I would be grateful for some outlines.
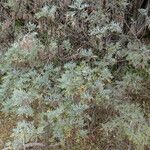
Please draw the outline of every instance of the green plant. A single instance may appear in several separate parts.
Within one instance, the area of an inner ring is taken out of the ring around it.
[[[20,5],[18,6],[16,1],[7,1],[4,6],[8,6],[9,11],[17,15],[12,16],[12,27],[14,30],[14,40],[7,50],[2,52],[0,58],[0,71],[2,72],[0,78],[0,102],[2,110],[5,114],[17,115],[20,121],[16,123],[16,127],[13,127],[12,134],[8,143],[6,142],[5,146],[15,150],[32,148],[35,149],[39,147],[44,149],[49,148],[72,149],[135,149],[144,150],[148,149],[150,137],[149,116],[149,96],[150,89],[149,84],[150,57],[149,52],[149,45],[145,44],[129,29],[128,21],[125,18],[127,7],[132,6],[131,2],[124,0],[113,1],[105,3],[101,1],[82,0],[47,1],[24,1],[20,0]],[[19,22],[19,31],[16,26],[15,22]],[[22,16],[18,16],[19,12]]]

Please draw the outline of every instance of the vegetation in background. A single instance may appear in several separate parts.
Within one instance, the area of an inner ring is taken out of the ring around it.
[[[40,149],[48,150],[52,149],[69,150],[146,150],[150,149],[150,83],[150,38],[149,34],[150,24],[150,2],[147,0],[103,0],[99,1],[95,0],[1,0],[0,5],[0,106],[1,110],[0,119],[0,128],[4,127],[4,115],[9,125],[5,139],[3,133],[0,133],[0,142],[3,150],[17,150]]]

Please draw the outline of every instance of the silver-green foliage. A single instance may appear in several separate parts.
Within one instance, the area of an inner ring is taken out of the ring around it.
[[[148,82],[149,72],[149,64],[150,58],[149,51],[149,47],[143,44],[138,40],[132,40],[128,35],[124,35],[121,23],[111,20],[110,13],[103,9],[99,2],[92,1],[96,6],[95,11],[88,15],[85,10],[89,5],[84,1],[77,0],[69,6],[70,10],[65,14],[72,17],[65,25],[59,24],[59,28],[65,29],[70,22],[74,24],[77,19],[76,14],[81,13],[78,17],[85,18],[89,25],[87,30],[89,38],[89,43],[93,44],[90,48],[84,48],[77,53],[80,55],[79,61],[70,60],[61,64],[57,59],[44,61],[41,57],[41,52],[46,53],[51,53],[57,56],[57,49],[59,46],[58,39],[61,38],[57,34],[50,38],[50,50],[45,50],[44,44],[41,42],[37,32],[30,30],[30,32],[16,40],[4,55],[0,68],[5,75],[2,78],[2,83],[0,87],[0,102],[2,105],[2,110],[6,113],[12,113],[22,118],[22,121],[17,123],[16,127],[13,131],[11,145],[13,149],[18,149],[27,143],[37,141],[45,141],[45,137],[49,137],[46,142],[53,143],[58,141],[64,146],[66,146],[66,140],[72,137],[76,141],[87,136],[92,133],[88,126],[93,125],[93,121],[96,117],[94,108],[97,106],[105,110],[108,118],[102,119],[97,124],[96,128],[104,132],[102,139],[106,139],[114,133],[114,140],[122,141],[127,139],[134,148],[141,150],[148,146],[150,138],[150,133],[149,120],[145,117],[143,108],[137,102],[133,102],[130,94],[137,94],[141,91],[143,87],[142,83]],[[57,6],[52,5],[43,7],[40,12],[36,13],[36,18],[51,17],[55,22],[55,13],[57,13]],[[72,39],[65,39],[62,43],[63,48],[70,54],[74,53],[74,49]],[[116,12],[122,11],[127,5],[126,1],[113,1],[110,4],[110,9],[116,5]],[[127,46],[124,45],[122,41],[125,36],[127,36]],[[114,114],[112,116],[109,107],[113,109]],[[28,117],[32,117],[32,121],[28,121]],[[114,36],[116,40],[111,40]],[[92,110],[93,116],[89,111]],[[101,116],[104,114],[96,114]],[[119,145],[116,149],[120,149]]]

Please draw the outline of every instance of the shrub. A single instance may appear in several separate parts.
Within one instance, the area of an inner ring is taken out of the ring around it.
[[[11,46],[5,50],[1,52],[0,63],[1,76],[0,93],[0,100],[2,111],[6,114],[16,115],[20,120],[12,130],[12,134],[8,143],[6,142],[4,147],[10,147],[10,149],[26,149],[31,148],[35,149],[38,147],[45,149],[55,148],[66,149],[129,149],[148,149],[150,128],[149,125],[149,94],[150,90],[149,85],[149,66],[150,56],[149,45],[144,43],[130,28],[133,25],[132,20],[126,18],[128,8],[133,8],[132,3],[125,0],[115,1],[89,1],[80,0],[46,1],[34,0],[25,1],[19,0],[19,6],[18,1],[12,0],[2,2],[5,14],[8,10],[10,23],[7,31],[3,27],[7,18],[4,17],[1,22],[2,29],[2,33],[8,32],[13,28],[12,40],[10,40]]]

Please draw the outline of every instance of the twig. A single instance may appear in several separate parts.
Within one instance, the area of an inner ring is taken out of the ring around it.
[[[60,143],[52,145],[49,145],[41,143],[27,143],[29,144],[25,144],[19,149],[27,148],[25,149],[30,148],[36,147],[47,148],[45,147],[50,148],[54,148],[59,147],[62,145]],[[11,150],[11,148],[9,147],[5,147],[7,148],[3,148],[2,150]]]

